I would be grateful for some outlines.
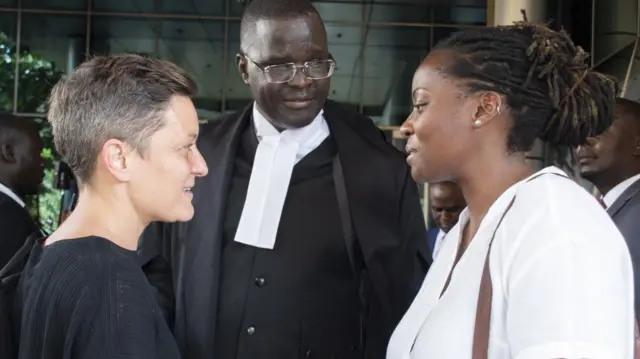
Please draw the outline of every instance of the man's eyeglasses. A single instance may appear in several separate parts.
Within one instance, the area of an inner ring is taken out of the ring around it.
[[[250,61],[263,72],[268,82],[276,84],[286,83],[292,80],[300,69],[308,78],[315,80],[320,80],[330,77],[333,73],[336,64],[333,59],[308,61],[301,65],[297,65],[294,63],[289,63],[265,66],[260,65],[245,55],[243,55],[246,59]]]

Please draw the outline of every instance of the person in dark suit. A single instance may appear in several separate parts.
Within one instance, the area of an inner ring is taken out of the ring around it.
[[[435,260],[445,236],[457,223],[460,214],[466,206],[466,202],[460,188],[455,182],[446,181],[429,184],[429,203],[432,217],[436,223],[436,227],[428,230],[428,243],[431,250],[433,259]]]
[[[5,114],[1,114],[0,119],[0,230],[2,234],[0,238],[0,268],[4,267],[31,234],[38,233],[40,229],[25,207],[24,198],[37,193],[44,176],[44,169],[41,154],[43,146],[37,127],[27,119]]]
[[[640,318],[640,178],[640,103],[622,98],[616,98],[613,122],[607,131],[598,136],[589,138],[586,144],[577,148],[576,153],[579,162],[581,175],[594,184],[602,195],[602,202],[626,240],[633,262],[635,282],[635,303],[636,319]]]
[[[410,177],[404,154],[392,146],[369,118],[347,110],[327,98],[335,62],[328,51],[327,36],[321,19],[309,0],[254,0],[247,6],[241,22],[241,51],[237,56],[237,66],[242,79],[251,89],[255,102],[241,110],[203,125],[198,144],[211,172],[196,184],[194,191],[195,218],[186,224],[156,223],[147,228],[138,251],[151,283],[156,286],[184,358],[248,359],[341,358],[383,358],[391,332],[413,300],[431,262],[425,238],[426,231],[416,183]]]

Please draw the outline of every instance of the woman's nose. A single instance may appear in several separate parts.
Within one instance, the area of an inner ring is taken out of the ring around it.
[[[400,133],[402,137],[406,138],[410,137],[413,133],[412,119],[413,115],[410,115],[403,123],[400,128]]]

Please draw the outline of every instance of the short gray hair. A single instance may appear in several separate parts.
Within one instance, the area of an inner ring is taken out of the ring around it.
[[[180,95],[192,98],[196,92],[196,83],[183,69],[170,62],[133,54],[125,54],[114,56],[97,56],[82,64],[75,70],[61,79],[53,88],[48,101],[48,120],[51,124],[56,150],[70,166],[80,183],[88,182],[92,177],[99,152],[106,141],[113,138],[124,141],[143,156],[150,137],[164,125],[164,113],[173,96]]]

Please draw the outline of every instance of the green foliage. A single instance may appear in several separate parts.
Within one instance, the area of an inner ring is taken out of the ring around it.
[[[62,76],[63,72],[56,69],[54,65],[39,55],[24,50],[20,55],[18,77],[18,98],[17,109],[19,113],[44,114],[47,97],[52,87]],[[45,178],[39,195],[27,200],[31,211],[40,221],[44,230],[49,232],[57,228],[60,205],[61,192],[53,187],[53,181],[55,174],[55,169],[58,159],[53,149],[53,140],[50,126],[44,118],[34,117],[36,118],[25,118],[26,121],[34,121],[38,124],[44,145],[44,149],[42,155],[45,160]],[[13,108],[15,73],[15,64],[17,60],[16,43],[0,31],[0,111],[11,112]]]

